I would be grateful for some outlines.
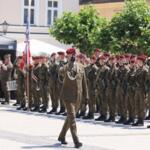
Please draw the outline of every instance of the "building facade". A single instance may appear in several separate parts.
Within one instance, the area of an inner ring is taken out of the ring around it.
[[[101,16],[105,17],[110,20],[113,16],[115,14],[123,10],[124,5],[124,1],[126,0],[80,0],[80,8],[82,8],[86,5],[90,4],[90,5],[94,6]],[[147,0],[148,3],[150,3],[150,0]]]
[[[31,5],[29,8],[29,0],[0,0],[0,25],[1,23],[0,30],[0,34],[3,34],[4,26],[3,22],[7,23],[8,27],[7,28],[7,36],[14,38],[19,42],[24,40],[24,38],[25,26],[27,22],[28,14],[30,11],[30,22],[31,26],[30,30],[31,34],[31,38],[32,38],[47,42],[51,42],[52,44],[59,45],[59,42],[55,41],[52,37],[49,37],[48,30],[51,25],[53,25],[53,23],[57,17],[61,17],[64,11],[65,12],[78,12],[80,8],[79,7],[79,0],[31,0]]]

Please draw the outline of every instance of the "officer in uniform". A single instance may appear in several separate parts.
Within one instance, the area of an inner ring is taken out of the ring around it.
[[[42,106],[41,104],[39,112],[41,113],[46,112],[48,106],[49,98],[49,94],[48,85],[49,81],[48,70],[47,59],[44,55],[41,59],[41,66],[39,70],[39,74],[40,86],[40,92],[42,100]]]
[[[58,51],[58,60],[57,71],[58,75],[57,82],[57,92],[56,90],[57,95],[57,99],[60,103],[60,109],[58,113],[56,113],[57,115],[61,114],[66,115],[65,111],[65,107],[62,99],[60,95],[60,92],[62,88],[63,82],[63,77],[60,73],[59,75],[59,70],[61,66],[62,68],[65,64],[65,53],[60,51],[59,53]]]
[[[108,61],[108,65],[109,69],[108,73],[107,82],[106,97],[106,101],[108,105],[109,109],[109,118],[106,119],[105,122],[109,122],[113,121],[114,123],[115,119],[116,104],[115,97],[116,88],[115,71],[115,67],[116,69],[115,62],[115,57],[113,56],[111,56]]]
[[[22,69],[21,70],[22,66],[22,57],[18,57],[17,62],[16,71],[15,69],[14,78],[16,79],[17,87],[17,100],[19,101],[20,105],[17,109],[18,110],[24,109],[26,105],[25,94],[25,75]]]
[[[31,111],[39,111],[41,102],[40,101],[41,96],[40,93],[40,81],[39,74],[41,65],[40,61],[40,57],[36,57],[35,56],[34,61],[32,72],[32,86],[31,84],[32,88],[33,101],[33,105],[32,103],[33,107],[32,106]]]
[[[89,98],[88,105],[89,111],[87,115],[88,116],[83,117],[83,119],[94,119],[94,114],[96,110],[96,105],[95,90],[95,82],[98,68],[95,64],[96,60],[96,57],[94,56],[92,56],[90,62],[90,63],[85,69],[85,71],[87,79],[88,88],[89,94]]]
[[[57,84],[58,74],[57,70],[56,57],[56,53],[52,53],[50,59],[48,72],[49,74],[49,82],[50,94],[51,98],[52,108],[48,113],[47,111],[47,114],[51,114],[56,113],[59,105],[58,101],[57,90]]]
[[[135,90],[135,94],[134,98],[135,104],[135,113],[137,114],[138,118],[138,120],[131,125],[136,126],[142,126],[144,125],[145,113],[145,97],[146,99],[145,84],[146,78],[148,71],[146,67],[144,66],[145,58],[142,56],[138,56],[137,59],[137,63],[138,67],[136,71],[135,78],[135,86],[136,84]]]
[[[103,55],[99,57],[99,66],[100,66],[98,70],[96,81],[96,86],[99,100],[99,104],[100,108],[99,107],[100,112],[100,116],[96,119],[94,120],[97,121],[105,121],[107,119],[107,115],[108,107],[106,100],[106,96],[107,82],[107,77],[109,69],[109,68],[106,64],[106,57]]]
[[[136,80],[135,82],[136,66],[136,60],[137,59],[133,58],[130,60],[129,71],[127,75],[127,92],[125,98],[125,111],[128,112],[128,115],[125,117],[129,119],[125,121],[124,124],[125,125],[129,125],[135,122],[134,121],[134,120],[136,116],[135,115],[135,107],[134,109],[135,105],[134,99],[135,93],[135,84]]]
[[[7,81],[10,81],[11,79],[11,74],[13,69],[13,65],[11,61],[11,56],[10,54],[6,54],[5,56],[4,54],[4,62],[5,63],[1,64],[1,68],[0,73],[1,71],[1,83],[2,91],[4,92],[5,100],[5,101],[0,104],[8,104],[10,99],[10,92],[7,91]]]
[[[83,94],[84,93],[86,98],[88,99],[89,98],[88,93],[86,79],[85,73],[83,65],[76,63],[75,58],[75,53],[76,53],[74,48],[72,48],[67,50],[67,53],[69,60],[68,64],[64,66],[64,67],[60,69],[60,73],[62,73],[64,77],[64,79],[61,96],[64,102],[65,106],[67,110],[67,117],[65,121],[64,125],[58,139],[62,144],[67,144],[66,139],[65,141],[66,134],[69,128],[71,128],[70,129],[74,143],[76,148],[80,148],[82,145],[82,144],[79,140],[77,133],[76,121],[75,120],[76,114],[78,110],[79,109]]]

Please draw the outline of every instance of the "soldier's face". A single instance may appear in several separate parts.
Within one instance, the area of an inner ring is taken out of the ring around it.
[[[103,65],[104,64],[104,60],[102,59],[99,60],[100,65]]]
[[[143,61],[142,60],[138,60],[138,66],[141,67],[144,65]]]

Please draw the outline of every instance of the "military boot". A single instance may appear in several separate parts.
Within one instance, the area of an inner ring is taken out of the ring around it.
[[[131,125],[134,126],[143,126],[144,125],[144,121],[141,119],[137,119],[139,120]]]
[[[57,112],[57,109],[55,108],[51,108],[53,109],[46,113],[49,114],[53,114]]]
[[[76,118],[81,118],[79,117],[85,116],[85,112],[81,112],[76,114]]]
[[[94,114],[93,113],[89,113],[88,115],[83,117],[82,119],[86,119],[84,120],[89,119],[94,119]]]
[[[124,122],[124,125],[132,125],[130,124],[134,123],[134,119],[132,118],[130,118]]]
[[[115,117],[111,116],[107,119],[103,121],[106,122],[114,122],[115,121]]]
[[[101,115],[101,116],[94,120],[97,121],[102,121],[106,120],[106,116],[105,115]]]
[[[76,143],[75,144],[75,148],[80,148],[84,145],[80,142]]]
[[[150,112],[149,115],[144,119],[146,120],[150,120]]]
[[[120,124],[124,123],[126,120],[124,117],[122,117],[117,121],[114,123]]]

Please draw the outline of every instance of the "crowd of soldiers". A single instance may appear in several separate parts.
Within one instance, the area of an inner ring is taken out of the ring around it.
[[[98,49],[96,49],[93,55],[89,58],[84,54],[80,53],[75,56],[75,61],[82,64],[84,66],[88,88],[89,95],[89,99],[84,98],[84,92],[80,108],[76,115],[77,118],[88,119],[94,119],[94,114],[99,112],[99,117],[95,119],[95,121],[114,122],[118,124],[130,125],[135,126],[144,126],[144,120],[150,120],[150,59],[145,55],[136,55],[128,54],[116,55],[105,52],[102,52]],[[16,63],[14,67],[14,78],[17,83],[17,102],[13,105],[18,105],[17,110],[23,109],[25,111],[29,109],[31,111],[37,111],[41,113],[53,114],[60,115],[67,115],[63,100],[61,96],[61,92],[63,87],[63,76],[59,72],[60,68],[64,66],[68,63],[67,59],[67,55],[63,52],[57,52],[59,53],[54,53],[49,57],[33,57],[33,64],[28,68],[29,76],[29,98],[27,98],[26,93],[27,89],[26,80],[26,73],[21,69],[22,61],[22,57],[18,57]],[[49,108],[53,108],[52,109],[48,111]],[[51,104],[51,107],[48,105]]]

